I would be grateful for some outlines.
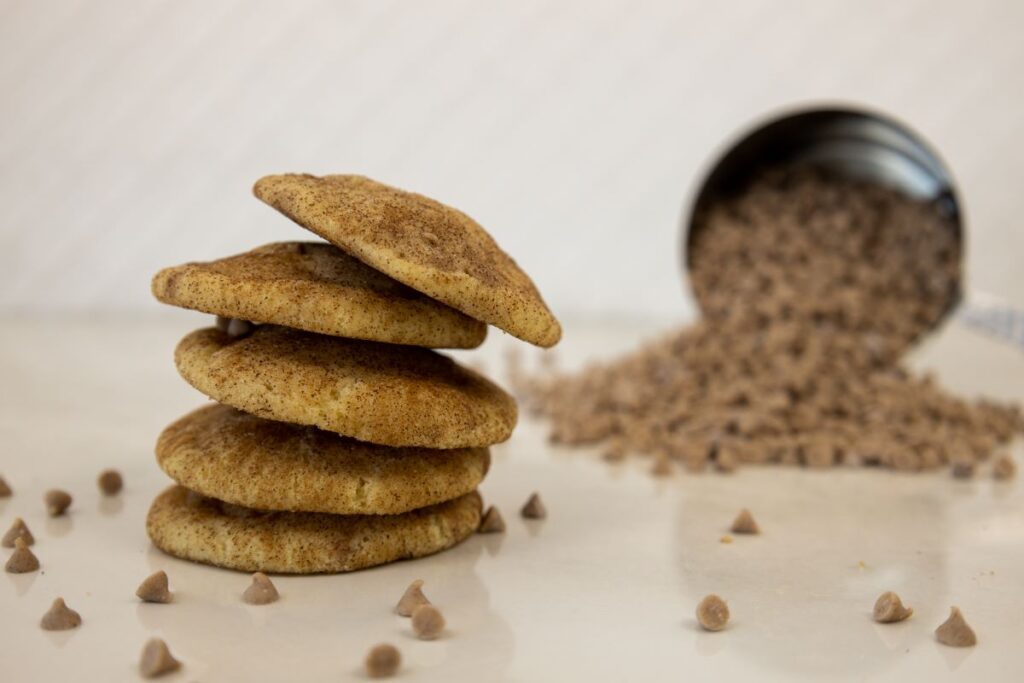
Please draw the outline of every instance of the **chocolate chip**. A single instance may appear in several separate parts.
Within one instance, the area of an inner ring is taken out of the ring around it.
[[[20,538],[24,539],[26,545],[30,546],[34,544],[34,537],[21,517],[17,517],[0,541],[0,545],[4,547],[11,548],[15,547],[15,543],[16,539]]]
[[[107,496],[111,496],[115,495],[121,491],[123,487],[123,481],[122,477],[118,471],[112,469],[108,469],[101,472],[97,479],[97,483],[102,493]]]
[[[418,607],[413,611],[411,623],[414,632],[417,637],[422,640],[433,640],[438,638],[442,633],[446,624],[444,617],[438,608],[431,604],[425,604]]]
[[[147,577],[138,587],[135,595],[145,602],[152,603],[166,604],[172,602],[173,596],[169,589],[168,581],[168,577],[165,571],[160,570]]]
[[[14,540],[15,550],[9,557],[5,565],[5,570],[10,573],[27,573],[39,570],[40,564],[37,558],[28,547],[24,538],[19,537]]]
[[[279,594],[275,586],[265,574],[260,572],[257,572],[252,575],[252,584],[243,592],[243,599],[246,603],[254,605],[263,605],[275,602],[279,599]]]
[[[165,642],[158,638],[152,638],[145,645],[141,654],[139,666],[140,674],[147,679],[159,677],[175,671],[181,668],[181,664],[171,653]]]
[[[75,628],[81,625],[82,621],[80,614],[66,606],[64,599],[59,597],[55,599],[50,608],[41,619],[40,625],[43,630],[56,631],[67,630]]]
[[[397,672],[401,663],[401,655],[397,648],[390,644],[383,643],[375,646],[370,650],[365,659],[365,667],[367,674],[370,678],[384,678],[394,676]]]
[[[546,508],[540,498],[539,494],[535,492],[530,497],[521,509],[521,517],[528,519],[533,519],[537,520],[546,518],[547,514]]]
[[[994,462],[992,471],[993,477],[997,480],[1003,481],[1011,479],[1016,475],[1016,465],[1012,458],[1007,454],[1003,454]]]
[[[13,492],[4,478],[0,475],[0,498],[5,498],[11,496]]]
[[[730,617],[730,613],[727,605],[723,599],[714,594],[710,594],[703,599],[698,605],[696,611],[696,615],[698,622],[705,630],[712,631],[719,631],[725,629]]]
[[[936,637],[939,642],[946,645],[956,647],[965,647],[974,646],[977,642],[976,634],[967,623],[958,607],[953,606],[946,621],[935,630]]]
[[[760,534],[759,526],[748,509],[744,508],[739,513],[733,522],[730,529],[733,533],[740,534]]]
[[[72,496],[65,491],[57,489],[53,489],[46,492],[44,496],[44,500],[48,513],[51,517],[55,517],[63,515],[72,503]]]
[[[913,614],[913,609],[904,606],[899,596],[893,592],[889,591],[880,595],[875,604],[873,610],[873,618],[876,622],[883,623],[891,623],[905,620]]]
[[[478,528],[478,533],[504,533],[506,530],[506,525],[500,513],[496,507],[492,505],[487,510],[484,515]]]
[[[423,580],[417,579],[409,585],[396,605],[395,612],[401,616],[406,617],[410,617],[417,607],[431,603],[422,592]]]

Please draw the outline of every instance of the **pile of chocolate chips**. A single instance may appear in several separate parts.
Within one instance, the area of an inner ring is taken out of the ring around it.
[[[820,467],[841,464],[879,465],[904,470],[924,470],[950,464],[968,470],[1022,431],[1024,421],[1018,408],[985,401],[967,402],[941,389],[930,375],[914,376],[899,363],[909,345],[937,324],[956,301],[960,277],[960,248],[953,225],[938,205],[915,200],[897,191],[805,169],[775,169],[758,176],[744,191],[702,207],[690,243],[690,278],[704,317],[700,321],[612,362],[591,366],[578,374],[513,379],[531,409],[551,419],[551,440],[566,444],[604,444],[606,458],[615,460],[632,453],[655,456],[655,472],[665,473],[675,461],[695,472],[710,464],[727,471],[742,463],[784,463]]]

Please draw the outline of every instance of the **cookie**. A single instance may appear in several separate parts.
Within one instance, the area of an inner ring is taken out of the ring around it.
[[[386,276],[329,244],[308,242],[283,242],[266,245],[242,254],[209,262],[190,263],[161,270],[152,281],[152,292],[160,302],[230,318],[280,325],[328,335],[437,348],[473,348],[481,344],[487,334],[485,325]]]
[[[270,325],[256,327],[247,337],[233,337],[215,328],[200,329],[186,336],[176,347],[175,360],[180,373],[192,385],[215,400],[268,419],[313,426],[364,441],[391,446],[418,446],[444,449],[486,446],[509,438],[517,417],[515,401],[495,384],[441,354],[427,349],[331,337]]]
[[[396,189],[361,176],[347,175],[317,176],[288,174],[263,177],[253,187],[256,196],[288,217],[377,270],[476,319],[492,324],[519,338],[542,347],[554,346],[561,338],[561,328],[530,279],[479,224],[465,214],[422,195]]]
[[[173,480],[192,490],[236,505],[265,510],[320,512],[339,514],[396,514],[450,500],[475,490],[489,467],[489,452],[485,447],[443,450],[420,448],[394,448],[366,443],[314,428],[266,420],[217,403],[195,410],[166,428],[157,442],[156,453],[159,465]]]
[[[474,491],[451,501],[397,515],[333,515],[320,513],[264,512],[239,507],[204,497],[175,484],[154,500],[147,517],[147,532],[155,545],[166,553],[180,558],[248,572],[309,574],[352,571],[404,559],[426,556],[453,546],[473,533],[480,521],[481,499]]]

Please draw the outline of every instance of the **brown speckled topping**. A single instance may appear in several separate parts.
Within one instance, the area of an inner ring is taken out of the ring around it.
[[[153,279],[152,288],[155,298],[165,303],[222,316],[225,332],[231,319],[270,323],[329,335],[438,348],[474,348],[487,336],[485,325],[386,276],[327,243],[285,242],[266,245],[242,254],[210,262],[191,263],[162,270]]]
[[[339,515],[316,513],[259,512],[247,516],[228,515],[219,501],[199,496],[189,496],[187,489],[174,485],[158,496],[152,504],[147,519],[147,532],[155,545],[167,553],[185,559],[243,571],[273,573],[322,573],[351,571],[403,559],[425,556],[451,547],[471,535],[479,524],[482,503],[476,491],[448,502],[398,515]]]
[[[546,348],[557,343],[561,335],[560,326],[543,301],[532,281],[479,224],[464,214],[427,197],[393,188],[361,176],[347,175],[316,176],[291,174],[264,177],[255,183],[254,192],[258,198],[356,258],[399,281],[473,317],[496,326],[520,338]]]
[[[26,545],[30,546],[34,544],[34,538],[32,534],[25,523],[22,518],[18,517],[13,522],[11,526],[4,535],[0,543],[3,547],[10,548],[15,547],[15,541],[19,538],[23,539]]]
[[[487,447],[441,450],[411,447],[395,448],[366,443],[318,429],[262,419],[224,405],[212,404],[192,412],[166,428],[158,440],[156,451],[158,464],[175,481],[195,491],[248,508],[345,514],[395,514],[453,499],[475,490],[487,471],[490,456]]]
[[[267,419],[309,425],[380,445],[438,448],[481,447],[508,439],[517,419],[516,404],[508,394],[486,379],[431,350],[318,335],[265,324],[243,339],[232,340],[215,328],[200,329],[182,339],[174,355],[180,373],[193,386],[218,401]]]

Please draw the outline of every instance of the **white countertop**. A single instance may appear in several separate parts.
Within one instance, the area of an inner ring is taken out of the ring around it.
[[[611,467],[590,451],[548,447],[543,424],[524,417],[511,441],[494,449],[494,465],[482,488],[486,501],[499,506],[509,526],[504,536],[475,536],[453,550],[433,557],[346,575],[274,578],[283,598],[271,606],[251,607],[239,601],[247,575],[171,559],[150,546],[142,525],[149,502],[168,482],[151,455],[161,427],[204,400],[176,375],[170,354],[176,341],[203,318],[180,316],[146,320],[0,320],[0,471],[16,494],[0,501],[0,533],[21,515],[35,534],[42,572],[4,576],[0,586],[0,678],[4,681],[135,681],[138,654],[148,637],[161,636],[186,666],[166,681],[333,681],[362,679],[361,660],[371,645],[386,640],[401,648],[405,681],[545,681],[946,680],[955,676],[979,681],[1024,680],[1024,629],[1019,612],[1024,590],[1024,480],[997,485],[984,467],[975,482],[954,481],[945,472],[915,475],[869,470],[806,471],[777,467],[743,469],[732,475],[684,475],[655,481],[639,459]],[[942,382],[965,392],[1024,399],[1024,354],[953,325],[925,347],[916,362],[937,369]],[[650,334],[651,325],[568,325],[561,358],[606,357]],[[419,642],[391,609],[409,581],[425,578],[424,592],[444,610],[450,628],[439,642]],[[959,605],[979,636],[976,648],[954,649],[937,644],[931,631],[946,618],[950,605]],[[734,619],[723,633],[702,633],[692,617],[697,601],[711,591],[728,600]],[[885,590],[896,590],[916,612],[907,622],[882,626],[869,619],[874,599]],[[177,601],[170,605],[139,604],[133,595],[138,582],[157,569],[167,570]],[[84,624],[75,631],[48,634],[37,622],[57,595],[82,614]],[[76,498],[69,517],[47,520],[40,497],[50,487],[67,488]],[[764,534],[718,542],[740,507],[751,508]],[[106,466],[121,469],[127,486],[117,499],[101,499],[94,478]],[[495,374],[509,340],[495,331],[476,356]],[[550,513],[546,521],[525,522],[516,511],[534,489],[540,491]]]

